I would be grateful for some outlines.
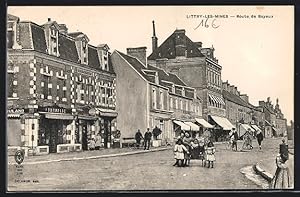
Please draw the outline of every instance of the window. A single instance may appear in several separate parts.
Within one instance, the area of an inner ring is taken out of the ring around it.
[[[61,100],[61,98],[65,98],[64,96],[64,92],[66,91],[63,91],[64,81],[65,80],[59,79],[57,81],[57,95]]]
[[[101,103],[104,104],[106,103],[106,97],[105,88],[103,87],[99,88],[101,89]]]
[[[13,32],[12,30],[8,31],[7,32],[7,48],[12,48],[13,44],[13,35],[14,37]]]
[[[14,79],[14,73],[7,73],[7,82],[8,80],[7,87],[8,92],[7,95],[9,97],[13,97],[14,89],[13,81]]]
[[[180,109],[183,110],[183,102],[184,101],[180,100]]]
[[[161,119],[159,123],[159,127],[163,132],[164,128],[164,121],[162,120]]]
[[[51,77],[46,75],[43,75],[43,81],[44,83],[43,92],[44,97],[46,100],[49,95],[50,97],[52,93],[51,89],[52,91]]]
[[[66,93],[67,95],[66,89],[63,89],[63,98],[67,98],[67,96]],[[63,87],[67,88],[66,87],[66,80],[64,80],[63,83]]]
[[[173,109],[173,99],[174,98],[170,97],[170,109]]]
[[[77,94],[77,97],[76,98],[77,102],[80,102],[82,98],[81,95],[82,95],[81,92],[82,88],[82,84],[81,83],[77,83],[77,92],[76,90]]]
[[[163,93],[164,92],[160,91],[160,105],[161,109],[164,109],[164,100]]]
[[[156,99],[157,101],[156,96],[156,91],[154,88],[152,91],[152,105],[155,110],[156,108]]]
[[[175,109],[178,109],[178,99],[175,98]]]

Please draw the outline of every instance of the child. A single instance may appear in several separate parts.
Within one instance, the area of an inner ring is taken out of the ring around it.
[[[176,163],[172,166],[176,166],[183,167],[184,165],[184,151],[188,152],[187,148],[182,144],[182,139],[178,139],[178,140],[174,148],[174,153],[176,161]],[[180,160],[180,165],[179,163]]]
[[[212,142],[210,141],[208,144],[208,146],[206,152],[208,164],[208,168],[210,168],[210,165],[212,169],[213,167],[215,159],[216,161],[215,156],[215,154],[214,156],[215,152],[215,148]]]
[[[185,147],[186,147],[187,151],[184,152],[184,166],[189,166],[190,162],[191,154],[190,156],[191,148],[191,143],[192,139],[190,133],[186,131],[185,134],[184,138],[183,136],[183,140],[182,142]]]

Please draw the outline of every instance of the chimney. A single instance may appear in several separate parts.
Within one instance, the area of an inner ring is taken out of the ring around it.
[[[52,21],[51,20],[51,18],[48,18],[48,22]]]
[[[138,47],[136,48],[127,48],[127,54],[137,58],[138,59],[143,63],[146,68],[147,66],[146,50],[148,48],[144,47]]]
[[[229,92],[233,94],[234,92],[234,87],[235,86],[231,85],[229,87]]]
[[[241,99],[248,103],[249,103],[249,98],[247,94],[241,94],[240,97]]]
[[[237,95],[238,95],[237,87],[234,87],[234,94]]]
[[[155,21],[154,20],[152,21],[153,25],[153,29],[152,44],[152,52],[157,48],[158,42],[157,43],[158,39],[156,36],[155,29]]]
[[[66,25],[64,24],[59,24],[59,33],[66,34],[68,34],[68,29]]]

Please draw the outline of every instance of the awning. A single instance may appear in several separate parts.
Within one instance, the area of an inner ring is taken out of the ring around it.
[[[173,122],[181,127],[181,130],[189,131],[190,130],[190,126],[183,123],[183,122],[176,120],[173,121]]]
[[[219,126],[223,128],[223,130],[230,130],[234,128],[235,128],[230,122],[229,120],[223,117],[215,116],[211,115],[211,117]]]
[[[88,116],[78,115],[78,119],[85,120],[96,120],[97,118],[93,116]]]
[[[195,118],[196,122],[197,122],[203,126],[205,128],[213,128],[213,125],[210,124],[205,120],[201,118],[202,119],[198,118]]]
[[[246,124],[241,124],[241,128],[242,126],[247,132],[249,130],[253,132],[255,131],[250,125]]]
[[[214,96],[218,103],[218,104],[222,104],[221,100],[218,96]]]
[[[261,129],[256,125],[251,125],[251,127],[257,131],[261,131]]]
[[[270,126],[272,126],[272,124],[266,120],[264,121]]]
[[[118,113],[114,110],[110,109],[98,108],[94,108],[96,109],[96,113],[101,116],[110,117],[117,117]]]
[[[209,96],[214,103],[218,103],[215,97],[214,96],[209,94]]]
[[[220,101],[222,105],[225,105],[225,103],[222,97],[219,97]]]
[[[75,118],[71,115],[67,114],[63,114],[49,113],[45,113],[45,118],[49,119],[53,119],[68,120],[72,120]]]
[[[187,122],[183,122],[187,125],[189,125],[191,129],[189,130],[194,131],[199,131],[199,126],[195,124],[192,122],[188,122],[190,121]]]
[[[20,118],[21,114],[7,114],[7,118]]]

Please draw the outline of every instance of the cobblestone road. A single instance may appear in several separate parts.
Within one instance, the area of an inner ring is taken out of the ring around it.
[[[16,165],[9,165],[9,190],[27,190],[51,191],[56,190],[160,190],[164,189],[171,190],[194,189],[260,189],[262,188],[246,178],[240,171],[243,167],[250,166],[262,159],[271,158],[278,150],[278,145],[281,140],[269,140],[264,143],[264,148],[262,151],[258,150],[256,143],[254,143],[254,150],[242,152],[234,152],[225,149],[225,145],[218,145],[216,155],[217,161],[214,169],[201,167],[201,162],[193,159],[190,167],[180,168],[171,166],[174,162],[172,150],[170,150],[117,157],[87,160],[56,162],[44,164],[24,165],[22,171],[24,175],[16,175]]]

